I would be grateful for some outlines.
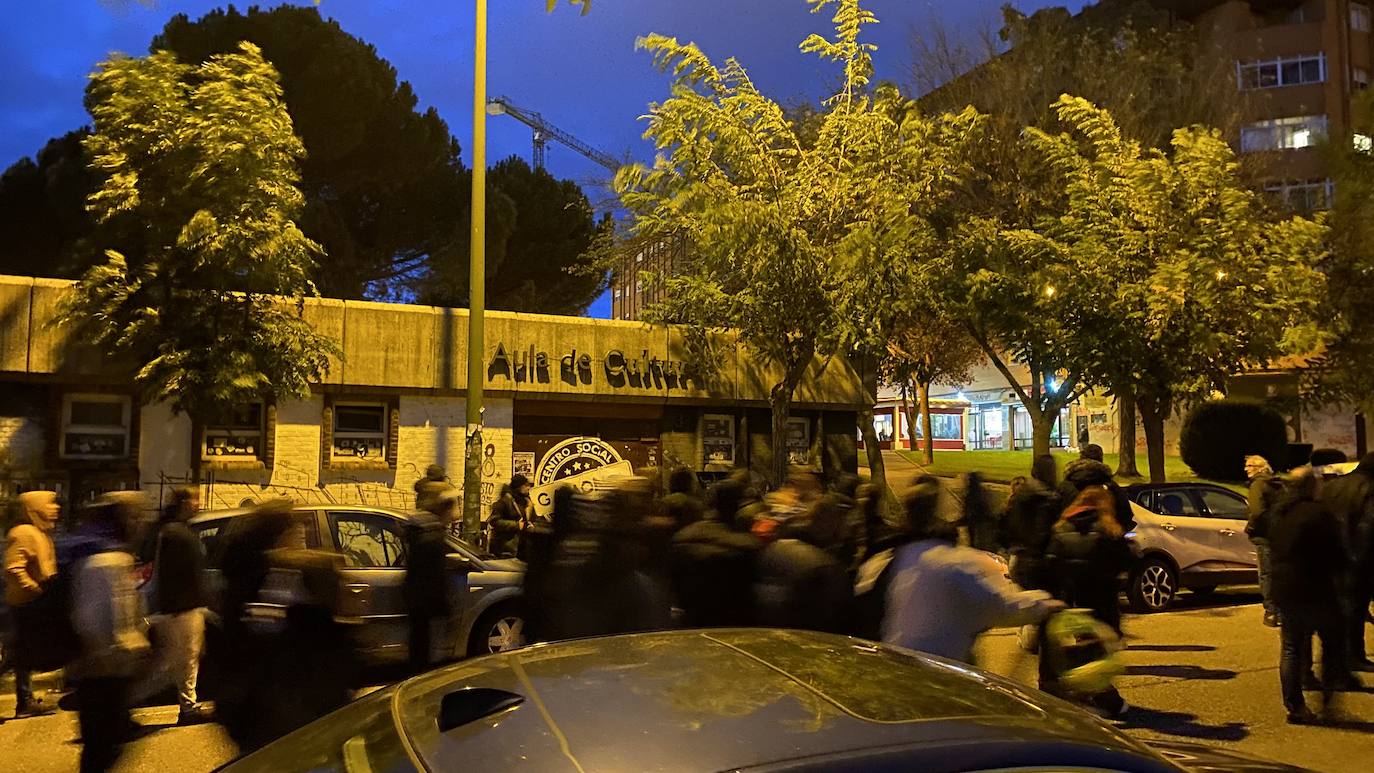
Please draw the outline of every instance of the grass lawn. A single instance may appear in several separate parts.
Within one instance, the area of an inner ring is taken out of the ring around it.
[[[931,473],[942,476],[952,476],[973,471],[980,472],[987,481],[1005,483],[1017,476],[1028,475],[1033,455],[1030,450],[1016,451],[996,450],[962,451],[936,450],[934,464],[926,467]],[[1166,456],[1166,479],[1170,482],[1191,482],[1203,480],[1194,474],[1179,457]],[[1054,455],[1058,458],[1061,471],[1064,465],[1077,457],[1077,452],[1055,450]],[[899,451],[903,456],[924,468],[922,451]],[[1114,470],[1118,461],[1118,454],[1104,454],[1104,462]],[[1147,471],[1147,464],[1142,451],[1136,462],[1143,472]],[[1241,491],[1244,487],[1234,484],[1210,481]],[[1120,482],[1143,482],[1148,478],[1124,479]]]

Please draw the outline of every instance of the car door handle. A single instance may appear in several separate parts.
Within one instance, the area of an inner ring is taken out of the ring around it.
[[[1223,528],[1219,530],[1221,535],[1226,536],[1235,536],[1237,532],[1235,530],[1228,528]]]
[[[1162,524],[1162,528],[1167,531],[1174,531],[1176,527],[1171,523],[1167,523]]]
[[[370,586],[364,583],[359,583],[355,584],[347,584],[345,588],[351,595],[364,595],[370,590]]]

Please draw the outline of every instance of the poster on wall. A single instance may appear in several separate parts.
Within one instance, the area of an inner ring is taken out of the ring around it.
[[[733,466],[735,462],[735,421],[733,416],[720,414],[704,414],[703,419],[703,444],[704,464],[709,465],[722,465]]]
[[[512,475],[522,475],[532,480],[534,475],[534,470],[535,454],[532,452],[514,452],[512,455]]]
[[[789,464],[805,465],[810,463],[811,457],[810,421],[805,418],[798,418],[794,417],[788,419],[786,433],[786,447]]]

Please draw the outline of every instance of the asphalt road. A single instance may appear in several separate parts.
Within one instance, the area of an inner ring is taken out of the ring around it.
[[[1347,720],[1339,727],[1294,727],[1287,725],[1278,692],[1278,631],[1263,627],[1255,592],[1241,589],[1206,598],[1187,596],[1180,599],[1182,609],[1164,614],[1126,617],[1128,671],[1119,684],[1132,708],[1120,727],[1142,737],[1177,739],[1232,746],[1260,756],[1331,773],[1370,769],[1374,754],[1374,678],[1363,676],[1370,692],[1345,695],[1342,710]],[[209,771],[234,756],[232,745],[217,726],[175,727],[175,707],[139,709],[135,716],[146,730],[129,748],[119,770],[155,773]],[[75,770],[79,753],[75,715],[65,713],[0,723],[0,769],[9,773],[56,773]],[[981,666],[1034,683],[1035,657],[1019,653],[1013,631],[997,631],[985,636],[979,651]],[[10,718],[14,707],[10,686],[0,686],[0,716]],[[1311,694],[1313,709],[1319,708],[1319,697]]]

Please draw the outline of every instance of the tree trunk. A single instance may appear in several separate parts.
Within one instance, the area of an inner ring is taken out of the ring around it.
[[[916,434],[917,424],[920,415],[919,404],[914,401],[908,401],[908,396],[916,393],[914,381],[903,385],[903,402],[907,420],[907,430],[910,450],[917,450]]]
[[[923,447],[924,452],[923,456],[925,464],[930,465],[934,463],[934,451],[933,424],[930,412],[930,384],[926,382],[918,382],[917,385],[920,403],[921,425],[924,442]]]
[[[1166,483],[1165,462],[1165,439],[1164,424],[1170,410],[1170,405],[1159,400],[1142,398],[1137,401],[1146,438],[1147,456],[1151,483]]]
[[[884,459],[874,423],[874,413],[872,409],[867,407],[860,412],[859,422],[870,470],[870,482],[881,490],[887,488]]]
[[[1118,420],[1118,467],[1114,475],[1121,477],[1140,477],[1136,456],[1136,447],[1137,437],[1136,433],[1137,415],[1135,397],[1130,393],[1118,393],[1117,398]]]
[[[769,483],[775,489],[780,486],[785,479],[788,466],[788,458],[786,444],[786,438],[792,393],[784,382],[774,386],[770,391],[770,405],[772,422],[771,445],[771,453]]]
[[[1041,410],[1031,414],[1032,428],[1032,444],[1033,456],[1037,458],[1042,455],[1050,453],[1050,440],[1054,425],[1059,415],[1057,411]]]

